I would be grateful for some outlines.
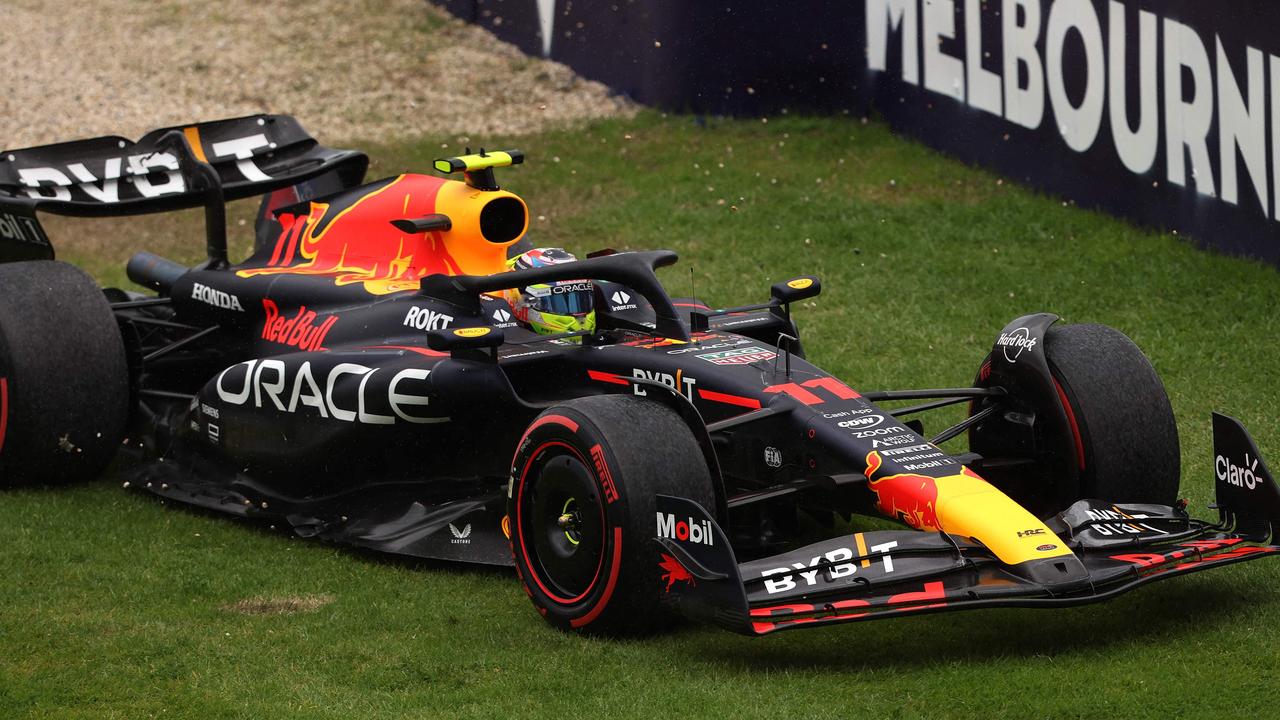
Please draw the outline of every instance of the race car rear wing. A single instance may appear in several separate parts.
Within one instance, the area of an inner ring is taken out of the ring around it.
[[[362,182],[369,160],[362,152],[324,148],[289,115],[258,115],[153,130],[135,142],[119,137],[106,137],[0,152],[0,262],[54,258],[54,250],[37,218],[36,211],[90,217],[134,215],[205,206],[211,264],[225,260],[224,202],[263,195],[328,176],[325,192],[355,186]]]

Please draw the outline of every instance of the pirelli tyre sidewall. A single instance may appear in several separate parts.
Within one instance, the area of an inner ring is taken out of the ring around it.
[[[654,633],[670,627],[676,618],[662,606],[656,535],[655,495],[659,493],[684,496],[706,506],[714,506],[710,474],[693,433],[674,411],[658,403],[629,396],[611,395],[577,399],[548,409],[531,423],[514,454],[509,508],[512,549],[517,572],[534,605],[549,623],[561,629],[595,635],[628,636]]]

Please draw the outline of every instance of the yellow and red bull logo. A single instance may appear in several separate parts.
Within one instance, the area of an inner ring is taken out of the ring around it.
[[[417,289],[422,278],[434,274],[492,274],[505,270],[506,248],[518,241],[527,228],[527,210],[522,200],[510,192],[478,190],[460,182],[430,176],[407,174],[357,189],[324,202],[312,201],[306,214],[281,213],[278,218],[283,229],[266,267],[238,270],[239,277],[286,274],[330,277],[338,285],[362,284],[369,293],[378,295]],[[408,233],[391,224],[391,220],[423,217],[444,213],[451,220],[451,229]]]
[[[864,472],[870,483],[870,487],[877,497],[877,505],[881,512],[890,517],[899,518],[914,529],[935,531],[940,529],[937,514],[938,490],[936,478],[910,473],[904,473],[878,478],[874,477],[884,463],[878,451],[871,451],[866,457],[866,468]]]
[[[935,478],[913,473],[901,473],[877,477],[886,464],[879,451],[870,451],[865,457],[868,486],[877,497],[877,508],[883,513],[919,530],[938,531],[978,540],[1004,562],[1010,564],[1071,554],[1065,543],[1059,542],[1057,537],[1043,522],[967,467],[961,467],[960,472]]]

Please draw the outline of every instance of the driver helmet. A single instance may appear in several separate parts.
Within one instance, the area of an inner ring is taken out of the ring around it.
[[[508,301],[512,305],[516,319],[539,334],[549,335],[583,331],[594,332],[596,325],[593,282],[582,279],[538,284],[508,291]],[[575,262],[578,258],[561,248],[537,248],[524,253],[508,261],[508,270],[521,270]]]

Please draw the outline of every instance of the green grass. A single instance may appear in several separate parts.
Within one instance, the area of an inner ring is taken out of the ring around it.
[[[1156,585],[1104,605],[1059,611],[1002,610],[928,616],[747,639],[700,627],[644,642],[585,641],[546,628],[509,573],[387,561],[220,518],[170,508],[106,482],[86,486],[0,493],[0,718],[697,717],[1261,717],[1273,715],[1280,664],[1278,564],[1254,563]],[[1276,356],[1280,283],[1271,267],[1197,251],[1179,238],[1144,231],[1031,193],[891,135],[883,125],[844,118],[694,123],[693,119],[645,114],[634,120],[519,139],[485,138],[486,147],[518,145],[531,159],[499,178],[530,202],[534,241],[584,251],[600,247],[676,249],[683,262],[663,276],[673,294],[696,293],[719,306],[762,300],[771,282],[805,272],[823,277],[824,295],[797,311],[811,358],[861,389],[967,384],[1001,326],[1022,313],[1053,310],[1071,322],[1103,322],[1124,330],[1146,350],[1166,382],[1183,435],[1184,494],[1203,516],[1211,495],[1209,411],[1224,409],[1244,419],[1275,463],[1280,463],[1280,363]],[[198,215],[48,224],[63,257],[87,266],[106,282],[122,283],[122,260],[139,247],[193,262],[202,248]],[[375,147],[373,176],[428,167],[448,138],[425,138]],[[313,612],[247,615],[231,606],[246,599],[332,598]]]

